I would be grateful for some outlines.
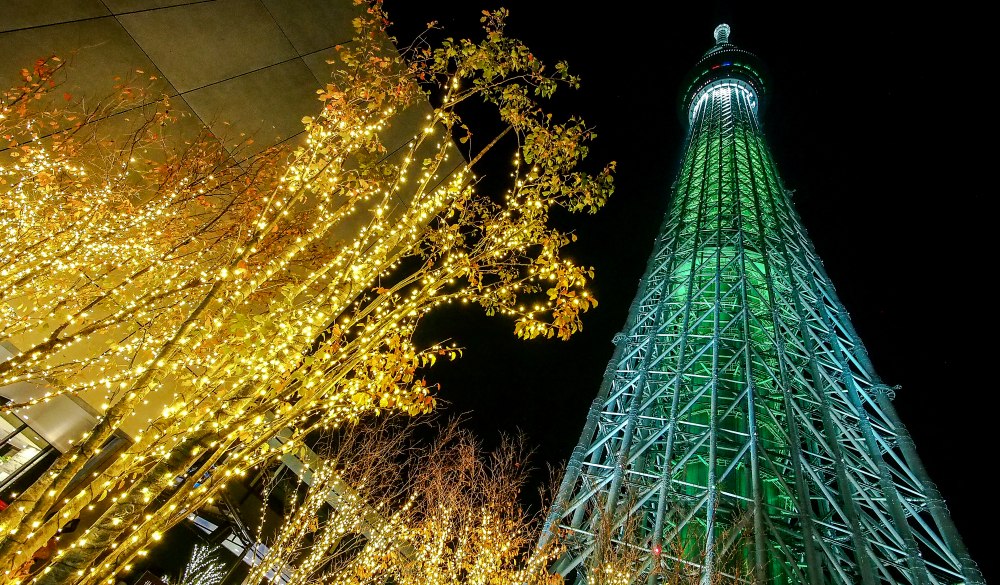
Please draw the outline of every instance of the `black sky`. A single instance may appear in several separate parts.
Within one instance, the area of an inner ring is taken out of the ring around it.
[[[973,556],[990,582],[999,570],[990,544],[1000,515],[990,500],[995,453],[993,364],[995,265],[986,242],[996,229],[987,208],[987,175],[996,163],[986,159],[995,130],[992,93],[987,82],[993,56],[987,22],[956,6],[921,13],[916,4],[878,7],[880,3],[797,3],[798,8],[756,3],[728,6],[710,3],[589,3],[561,0],[420,0],[385,0],[399,41],[409,40],[430,20],[438,20],[450,36],[475,33],[481,9],[510,8],[509,33],[524,40],[543,61],[567,60],[584,87],[557,102],[559,113],[580,115],[598,129],[591,158],[594,171],[607,160],[618,160],[617,192],[601,213],[573,218],[580,240],[571,251],[577,261],[597,268],[593,289],[602,304],[585,319],[585,331],[570,342],[516,340],[509,321],[480,318],[472,311],[448,314],[450,335],[467,348],[464,359],[435,368],[430,377],[441,382],[449,413],[468,412],[468,423],[489,442],[503,432],[523,431],[536,448],[535,465],[561,465],[572,451],[612,350],[611,337],[622,328],[664,211],[685,134],[677,113],[677,90],[685,72],[712,43],[712,30],[721,21],[732,25],[731,42],[756,53],[769,66],[773,82],[762,121],[786,186],[796,191],[796,206],[880,376],[890,385],[901,384],[895,403]]]

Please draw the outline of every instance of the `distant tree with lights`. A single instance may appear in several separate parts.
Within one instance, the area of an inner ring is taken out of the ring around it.
[[[87,109],[47,99],[61,64],[47,58],[22,71],[23,83],[3,94],[0,129],[9,158],[0,168],[0,338],[20,351],[0,366],[0,386],[26,381],[49,388],[48,395],[3,407],[12,412],[59,394],[103,395],[104,410],[98,424],[0,515],[0,574],[11,576],[65,524],[98,499],[112,498],[107,511],[37,576],[41,583],[99,583],[124,571],[171,527],[217,496],[227,482],[299,448],[311,434],[389,410],[418,415],[434,408],[434,396],[418,371],[441,357],[457,358],[457,347],[416,347],[411,338],[422,317],[442,303],[470,303],[513,318],[519,337],[568,337],[580,329],[580,315],[597,303],[584,289],[592,271],[560,256],[574,237],[550,223],[553,209],[595,212],[611,193],[613,164],[592,175],[578,169],[593,133],[582,120],[554,121],[539,104],[561,85],[579,85],[562,62],[549,70],[521,43],[504,35],[505,10],[483,14],[485,36],[480,42],[447,40],[432,48],[423,36],[401,56],[379,44],[388,21],[378,1],[355,23],[358,41],[338,53],[343,65],[320,94],[319,114],[303,119],[306,139],[295,149],[272,148],[251,156],[228,149],[207,133],[176,147],[169,140],[174,115],[167,99],[151,99],[138,78],[121,80],[113,97]],[[462,103],[480,99],[496,110],[503,128],[455,174],[441,176],[449,152],[472,136],[459,114]],[[67,489],[74,477],[142,403],[162,400],[163,409],[134,443],[114,458],[101,473]],[[438,106],[403,154],[389,157],[379,137],[399,112],[429,96]],[[509,135],[518,144],[506,193],[481,193],[473,171]]]
[[[268,543],[269,552],[244,581],[247,585],[267,584],[267,575],[283,574],[289,585],[312,583],[351,585],[395,583],[399,585],[442,585],[462,582],[537,585],[552,583],[547,569],[560,550],[555,542],[544,550],[534,550],[542,516],[529,514],[519,501],[528,479],[527,453],[522,439],[505,438],[497,449],[488,453],[472,433],[453,422],[443,427],[430,444],[416,447],[403,432],[387,437],[385,432],[352,432],[346,441],[339,441],[335,453],[325,455],[322,466],[314,472],[302,501],[289,511],[275,541]],[[333,485],[340,481],[357,488],[349,494]],[[329,493],[339,494],[331,505]]]
[[[175,585],[218,585],[225,576],[225,564],[219,561],[216,556],[219,547],[196,544],[193,549],[189,560]]]

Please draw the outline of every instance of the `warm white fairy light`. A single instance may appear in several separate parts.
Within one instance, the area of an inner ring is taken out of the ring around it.
[[[11,160],[0,166],[0,335],[21,352],[0,365],[0,385],[29,381],[47,387],[44,395],[4,407],[15,412],[62,395],[80,395],[100,409],[102,421],[0,517],[2,573],[9,576],[64,523],[101,498],[113,502],[108,513],[55,555],[55,568],[66,559],[96,559],[79,583],[112,581],[163,532],[217,496],[226,483],[299,448],[313,430],[334,428],[388,410],[416,415],[434,409],[433,389],[419,376],[420,369],[461,354],[455,345],[415,346],[411,337],[421,318],[436,307],[457,301],[481,304],[488,312],[515,317],[518,336],[566,338],[580,329],[579,315],[597,303],[584,289],[591,271],[559,256],[573,238],[546,224],[552,207],[593,211],[611,191],[610,170],[593,177],[575,171],[591,132],[578,120],[560,126],[542,115],[528,95],[530,86],[546,93],[563,74],[547,77],[527,50],[500,35],[503,19],[491,18],[487,41],[453,52],[450,40],[440,62],[428,53],[419,65],[433,78],[443,77],[447,102],[413,138],[396,165],[378,140],[396,114],[422,95],[398,60],[379,55],[370,43],[360,43],[342,56],[371,66],[351,69],[350,77],[321,91],[322,113],[305,119],[303,145],[288,153],[269,151],[237,165],[215,141],[204,138],[175,158],[155,148],[168,114],[162,106],[121,143],[71,142],[64,133],[42,141],[36,129],[46,120],[63,127],[84,112],[21,110],[18,89],[5,95],[1,135],[18,136]],[[434,141],[461,126],[453,107],[479,94],[494,102],[525,145],[514,161],[514,185],[500,203],[478,193],[468,169],[444,177],[453,143]],[[67,481],[117,428],[136,428],[136,441],[90,481],[56,501]],[[478,85],[500,46],[506,77]],[[138,407],[158,404],[154,418],[136,421]],[[382,27],[377,7],[363,32]],[[161,496],[167,503],[141,514],[146,504]]]
[[[379,455],[358,455],[358,445],[352,443],[315,471],[302,504],[287,512],[276,541],[269,544],[269,552],[244,581],[251,584],[266,583],[265,575],[283,573],[291,585],[322,583],[341,585],[394,582],[404,585],[448,585],[459,582],[538,585],[551,582],[548,567],[562,551],[556,543],[543,549],[535,549],[535,524],[517,504],[517,496],[527,476],[520,466],[524,456],[514,442],[506,442],[495,454],[482,453],[470,433],[453,426],[445,428],[435,446],[417,456],[416,467],[405,479],[398,476],[408,466],[399,464],[399,444],[384,446]],[[336,466],[352,470],[354,490],[338,486]],[[409,488],[373,490],[372,486],[401,482]],[[363,534],[366,539],[342,547],[345,536]],[[335,501],[326,495],[337,492]]]

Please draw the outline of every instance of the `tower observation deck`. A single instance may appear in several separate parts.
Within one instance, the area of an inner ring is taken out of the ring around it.
[[[768,81],[760,59],[729,42],[729,25],[715,29],[716,44],[701,57],[682,87],[682,113],[689,128],[669,206],[623,330],[614,339],[615,349],[560,488],[542,540],[558,535],[568,550],[553,569],[581,584],[614,559],[634,558],[633,582],[665,583],[678,574],[702,583],[911,584],[983,583],[891,402],[895,391],[880,380],[801,223],[766,142],[757,113]]]

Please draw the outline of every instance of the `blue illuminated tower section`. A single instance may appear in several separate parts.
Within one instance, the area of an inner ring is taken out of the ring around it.
[[[596,572],[624,558],[632,559],[630,582],[671,583],[681,574],[685,583],[928,584],[983,582],[892,405],[894,390],[881,383],[793,207],[762,133],[757,110],[766,85],[759,59],[729,42],[729,26],[717,27],[714,46],[700,59],[685,84],[682,105],[690,128],[668,211],[623,331],[614,338],[615,350],[564,478],[542,541],[558,536],[568,549],[553,569],[579,583],[617,578]]]

